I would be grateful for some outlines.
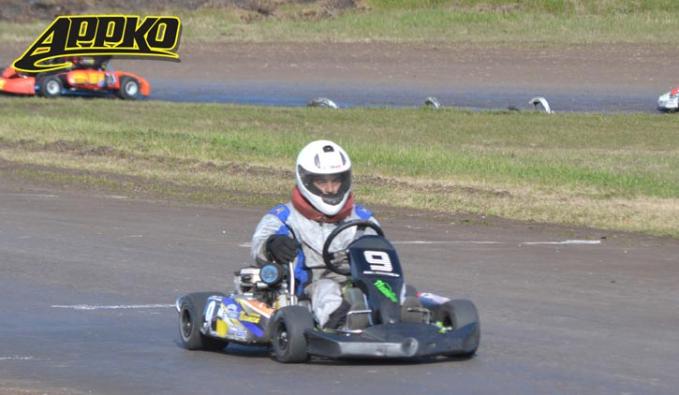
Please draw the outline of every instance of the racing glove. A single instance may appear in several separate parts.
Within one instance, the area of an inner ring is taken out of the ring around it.
[[[295,258],[297,250],[297,244],[294,240],[284,235],[272,235],[267,239],[266,246],[266,250],[269,257],[280,264],[287,264]]]

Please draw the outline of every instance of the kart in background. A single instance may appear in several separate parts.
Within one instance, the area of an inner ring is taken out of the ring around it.
[[[677,87],[662,95],[658,99],[658,110],[662,112],[675,112],[679,110],[679,87]]]
[[[151,88],[149,82],[137,74],[121,71],[113,71],[106,68],[109,58],[103,57],[74,59],[72,69],[46,73],[28,74],[19,72],[10,66],[3,70],[0,76],[0,93],[30,96],[38,96],[50,98],[60,96],[115,96],[128,100],[137,100],[150,95]]]
[[[308,301],[297,297],[293,262],[284,267],[276,263],[266,263],[258,267],[244,268],[235,273],[236,291],[228,295],[217,292],[203,292],[187,294],[178,298],[176,304],[179,317],[179,337],[184,348],[191,350],[220,350],[230,343],[270,345],[275,359],[285,363],[306,362],[311,355],[335,359],[375,358],[380,359],[406,359],[437,356],[470,357],[476,353],[480,339],[480,324],[476,308],[471,301],[462,299],[452,300],[428,293],[419,294],[410,286],[406,286],[396,251],[377,225],[368,221],[350,221],[337,227],[329,236],[323,248],[323,258],[327,269],[350,278],[350,285],[344,289],[344,297],[351,306],[343,326],[335,330],[320,329],[315,321]],[[330,253],[330,246],[339,233],[355,226],[361,234],[367,228],[373,229],[377,235],[362,235],[351,242],[346,249]]]

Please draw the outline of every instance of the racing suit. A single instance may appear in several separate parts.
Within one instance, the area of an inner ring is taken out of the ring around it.
[[[341,284],[347,281],[346,277],[335,273],[325,268],[322,256],[322,250],[327,237],[340,223],[352,220],[368,220],[378,224],[372,213],[361,205],[355,204],[348,215],[339,222],[321,222],[307,218],[291,202],[277,206],[270,210],[260,221],[253,236],[251,251],[252,258],[260,262],[269,261],[266,245],[267,239],[271,236],[277,234],[296,238],[301,247],[297,252],[295,260],[295,277],[297,285],[295,292],[298,296],[305,295],[310,298],[313,313],[321,327],[325,326],[332,313],[336,311],[342,303]],[[351,241],[356,237],[357,227],[351,227],[337,236],[330,247],[331,252],[346,248]],[[373,234],[372,229],[366,229],[365,234]]]

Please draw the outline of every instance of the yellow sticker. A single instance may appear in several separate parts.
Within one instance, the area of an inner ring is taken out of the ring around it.
[[[70,75],[71,80],[73,84],[87,84],[96,85],[102,82],[105,77],[103,73],[88,71],[73,71]]]
[[[239,320],[242,321],[254,323],[259,323],[260,320],[260,316],[255,314],[248,314],[244,312],[241,312],[239,316]]]
[[[226,337],[228,330],[228,324],[224,321],[220,319],[217,319],[216,324],[216,331],[218,336],[221,337]]]

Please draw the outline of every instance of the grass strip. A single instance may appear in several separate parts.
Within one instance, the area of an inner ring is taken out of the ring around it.
[[[63,172],[89,172],[105,178],[132,177],[177,189],[195,190],[199,195],[222,194],[236,204],[267,204],[288,194],[293,182],[294,159],[300,148],[313,139],[330,138],[347,148],[355,164],[356,190],[361,202],[447,212],[467,212],[515,219],[644,232],[649,234],[679,236],[679,143],[675,117],[650,114],[555,114],[415,109],[350,109],[338,111],[304,108],[275,108],[204,104],[68,99],[51,100],[0,98],[0,159],[21,166],[39,166]],[[206,196],[194,200],[213,201]]]

